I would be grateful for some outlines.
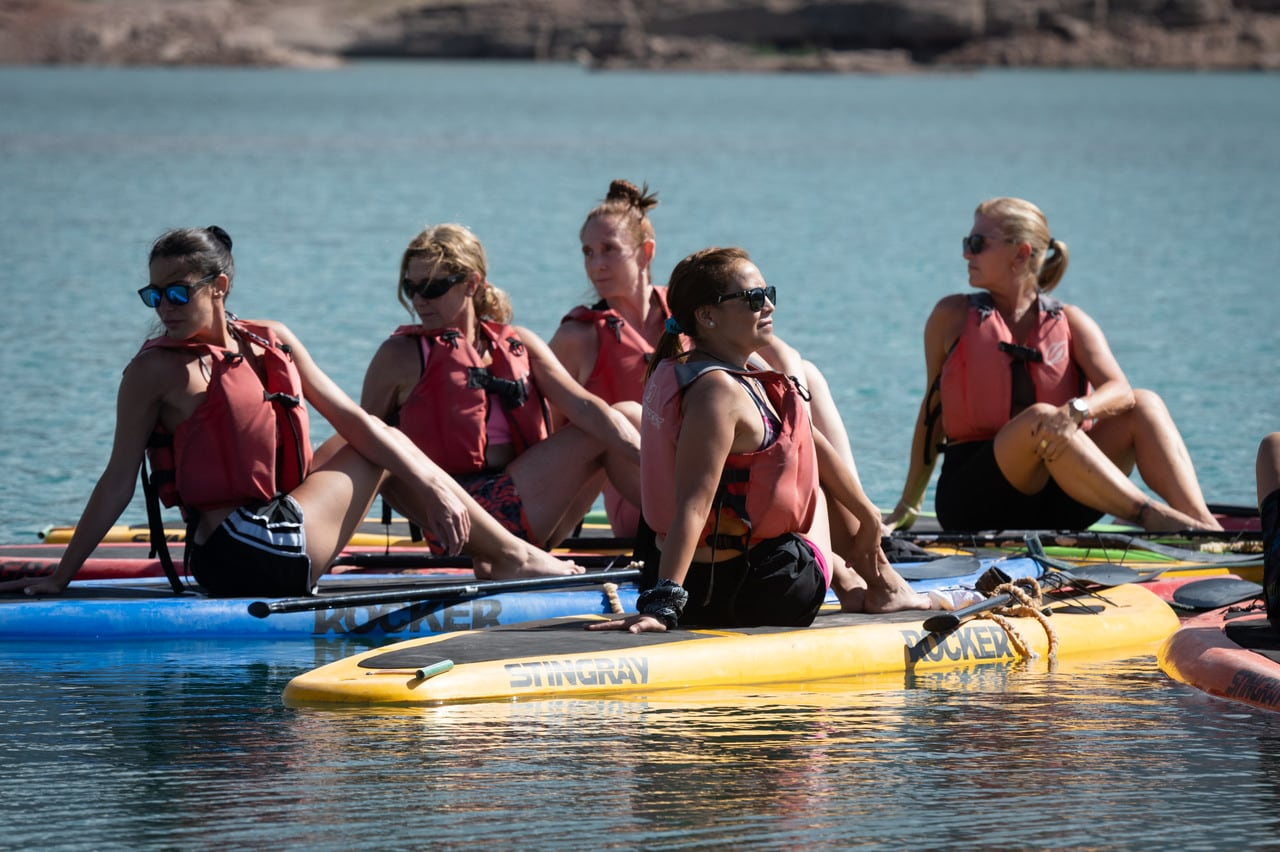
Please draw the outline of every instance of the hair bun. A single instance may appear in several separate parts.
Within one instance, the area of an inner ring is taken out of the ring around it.
[[[624,179],[615,179],[610,184],[605,201],[621,200],[633,204],[637,198],[641,194],[635,185]]]
[[[650,192],[646,182],[641,188],[637,188],[634,184],[624,179],[615,179],[611,183],[604,202],[623,202],[629,207],[635,208],[642,216],[658,204],[657,192]]]
[[[232,240],[228,233],[218,225],[207,226],[205,230],[221,244],[223,245],[228,252],[232,250]]]

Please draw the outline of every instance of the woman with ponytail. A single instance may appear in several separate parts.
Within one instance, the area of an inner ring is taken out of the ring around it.
[[[914,592],[890,566],[880,549],[880,515],[828,441],[813,429],[793,377],[750,366],[754,355],[772,342],[776,289],[768,285],[743,249],[712,247],[685,258],[673,271],[667,295],[670,313],[654,354],[644,392],[641,427],[644,518],[653,528],[660,553],[656,585],[641,594],[636,615],[590,627],[658,632],[680,625],[722,626],[805,625],[811,623],[831,586],[847,611],[885,611],[930,608],[929,598]],[[834,556],[826,500],[821,499],[819,486],[848,513],[850,548]]]
[[[378,349],[366,373],[362,395],[364,409],[397,427],[456,480],[510,532],[543,548],[558,544],[578,525],[607,481],[630,500],[639,500],[638,404],[611,406],[573,380],[543,341],[528,329],[511,325],[512,311],[508,296],[488,281],[485,251],[476,236],[462,225],[446,224],[425,229],[410,242],[402,257],[398,285],[399,301],[418,322],[401,327]],[[554,410],[563,422],[557,428],[551,419]]]
[[[666,287],[653,285],[651,271],[656,249],[656,236],[650,213],[658,204],[657,194],[620,178],[611,182],[605,199],[588,213],[579,233],[585,271],[598,301],[573,308],[564,318],[548,344],[578,383],[610,404],[641,399],[645,370],[670,314]],[[856,475],[850,441],[825,379],[816,366],[800,356],[798,352],[776,336],[754,356],[758,364],[800,378],[806,388],[806,403],[815,425],[835,447],[856,480]],[[639,524],[639,509],[607,487],[603,501],[615,535],[634,536]]]
[[[235,273],[231,238],[222,227],[169,230],[154,242],[149,257],[150,284],[137,291],[145,306],[153,311],[163,327],[127,365],[118,390],[115,437],[110,457],[53,576],[0,583],[0,592],[57,593],[64,588],[130,502],[144,456],[149,456],[160,499],[181,507],[188,522],[185,565],[206,593],[219,596],[286,596],[308,594],[349,539],[380,489],[451,552],[465,551],[483,562],[494,575],[582,573],[580,567],[554,558],[505,532],[446,475],[401,435],[361,409],[324,374],[295,335],[279,321],[239,319],[226,308]],[[327,419],[337,432],[318,462],[309,443],[308,404]]]
[[[1051,236],[1044,214],[1028,200],[996,197],[977,206],[972,230],[962,241],[970,285],[980,292],[947,296],[937,303],[925,326],[926,392],[917,417],[908,473],[900,501],[885,523],[908,528],[918,513],[940,450],[946,454],[936,492],[936,513],[942,528],[950,530],[1017,529],[1084,529],[1107,513],[1153,530],[1220,528],[1204,501],[1188,451],[1163,401],[1154,392],[1131,388],[1098,325],[1082,310],[1049,296],[1062,279],[1068,264],[1067,245]],[[1163,501],[1150,499],[1128,478],[1135,464],[1144,481]]]

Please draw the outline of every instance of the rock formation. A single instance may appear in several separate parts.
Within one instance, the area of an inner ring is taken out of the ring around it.
[[[894,72],[934,68],[1001,66],[1280,70],[1280,0],[315,0],[109,0],[1,0],[0,5],[0,64],[25,64],[330,66],[352,58],[510,59],[578,62],[597,68]]]

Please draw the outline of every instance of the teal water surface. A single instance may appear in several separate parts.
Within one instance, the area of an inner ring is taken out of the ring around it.
[[[1276,270],[1280,269],[1280,187],[1270,141],[1280,135],[1280,78],[1273,75],[1016,72],[892,77],[594,74],[567,65],[361,64],[337,72],[0,68],[0,287],[0,385],[8,395],[0,421],[0,542],[31,542],[43,524],[74,522],[109,452],[119,372],[152,327],[137,298],[150,240],[171,226],[222,224],[236,240],[235,312],[288,321],[329,374],[354,395],[377,343],[406,318],[393,297],[400,250],[422,225],[459,220],[485,241],[492,280],[512,294],[519,322],[549,337],[562,313],[589,296],[576,237],[584,215],[617,176],[657,188],[658,280],[686,253],[714,243],[746,246],[780,294],[777,330],[823,368],[848,424],[863,484],[881,506],[897,500],[923,381],[922,322],[936,299],[966,286],[959,242],[980,199],[1017,194],[1039,203],[1072,259],[1060,293],[1100,322],[1132,383],[1161,393],[1182,430],[1210,500],[1253,503],[1252,461],[1259,438],[1279,427]],[[851,686],[759,702],[727,701],[691,709],[666,702],[545,704],[452,712],[336,714],[282,709],[278,693],[289,677],[342,648],[145,643],[9,645],[0,656],[0,714],[7,735],[0,768],[31,807],[3,841],[17,845],[202,847],[215,845],[591,847],[916,845],[1215,848],[1275,837],[1277,729],[1274,718],[1209,700],[1167,681],[1148,657],[1067,674],[1003,669],[867,691]],[[139,499],[122,520],[144,519]]]

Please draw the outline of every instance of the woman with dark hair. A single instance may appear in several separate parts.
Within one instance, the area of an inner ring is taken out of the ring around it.
[[[913,591],[888,563],[880,549],[880,515],[826,439],[813,428],[793,379],[777,372],[749,367],[753,355],[771,342],[776,293],[741,248],[711,248],[685,258],[672,273],[668,293],[671,315],[658,345],[645,388],[641,426],[644,517],[656,532],[660,559],[657,586],[642,593],[638,615],[597,625],[597,629],[664,630],[685,623],[712,626],[805,625],[813,620],[830,586],[835,588],[845,610],[878,612],[930,608],[929,598]],[[826,502],[820,498],[820,483],[830,499],[847,511],[849,548],[834,558]],[[693,349],[682,351],[682,337],[692,341]]]
[[[149,455],[166,504],[181,506],[189,522],[185,561],[194,577],[210,594],[222,596],[275,596],[308,594],[346,543],[380,489],[394,496],[396,503],[454,554],[460,550],[485,561],[499,575],[581,573],[579,569],[507,534],[446,475],[400,434],[366,413],[320,370],[296,336],[280,322],[240,320],[226,308],[235,273],[230,235],[217,226],[168,231],[154,243],[149,256],[150,283],[138,293],[163,326],[163,333],[147,342],[126,368],[118,391],[115,435],[109,459],[54,575],[0,584],[0,590],[44,594],[61,592],[131,500],[144,454]],[[313,465],[306,403],[310,403],[338,432],[323,464]]]
[[[620,178],[611,182],[605,199],[588,212],[579,234],[585,271],[598,300],[594,304],[577,306],[564,317],[548,345],[578,382],[610,404],[641,400],[645,371],[670,315],[666,287],[653,284],[651,270],[656,251],[656,236],[650,213],[658,204],[657,194]],[[824,376],[817,367],[776,336],[754,356],[755,364],[800,378],[805,387],[805,403],[816,427],[832,443],[856,480],[857,474],[847,433]],[[614,533],[625,536],[636,533],[640,510],[607,487],[603,498]]]
[[[907,478],[900,501],[885,523],[909,527],[919,510],[941,447],[946,453],[936,495],[936,514],[943,529],[1084,529],[1108,513],[1153,530],[1220,527],[1204,502],[1188,451],[1163,401],[1152,391],[1131,389],[1098,325],[1080,309],[1049,296],[1064,276],[1068,260],[1066,244],[1052,237],[1044,215],[1034,204],[1017,198],[993,198],[977,207],[972,230],[962,241],[970,285],[982,292],[947,296],[937,303],[924,328],[928,391],[918,414]],[[1135,465],[1147,485],[1168,503],[1150,499],[1127,477]]]

